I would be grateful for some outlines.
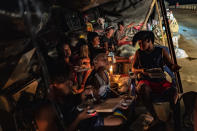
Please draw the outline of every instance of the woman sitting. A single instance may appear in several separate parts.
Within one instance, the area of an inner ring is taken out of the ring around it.
[[[74,91],[77,93],[81,93],[84,89],[85,83],[92,70],[91,69],[89,54],[89,50],[88,45],[84,44],[86,45],[81,45],[80,50],[79,62],[79,66],[78,69],[75,70],[78,71],[76,70],[80,71],[80,69],[84,69],[86,71],[79,72],[78,75],[78,80],[80,87],[80,89]]]

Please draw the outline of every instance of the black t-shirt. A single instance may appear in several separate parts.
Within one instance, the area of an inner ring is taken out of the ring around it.
[[[165,65],[163,57],[162,48],[158,47],[155,47],[153,51],[152,52],[140,51],[142,50],[138,49],[136,55],[137,58],[136,67],[140,69],[146,69],[161,68],[159,69],[163,70],[163,66]],[[147,76],[144,76],[140,79],[144,79],[152,81],[159,82],[165,80],[165,77],[157,78],[151,78]],[[162,74],[161,72],[160,74]]]
[[[138,54],[139,64],[138,63],[138,68],[150,69],[155,68],[163,68],[164,64],[164,61],[162,53],[162,48],[158,47],[155,47],[153,51],[150,53],[145,52],[147,51],[142,51],[139,49],[137,50]]]

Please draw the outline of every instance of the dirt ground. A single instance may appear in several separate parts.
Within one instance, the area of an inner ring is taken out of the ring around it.
[[[187,53],[190,59],[178,59],[178,63],[182,66],[182,70],[181,68],[180,73],[182,81],[183,88],[184,92],[193,91],[197,91],[197,45],[196,45],[190,40],[186,40],[184,36],[181,35],[179,42],[180,44],[179,43],[180,48],[184,49]]]
[[[184,92],[193,91],[197,91],[197,21],[197,12],[186,10],[179,10],[176,9],[172,10],[174,15],[177,20],[179,24],[179,32],[181,36],[179,40],[179,47],[185,50],[189,57],[189,59],[187,58],[182,59],[178,59],[178,64],[182,66],[182,68],[180,71],[181,78],[182,80],[183,90]]]

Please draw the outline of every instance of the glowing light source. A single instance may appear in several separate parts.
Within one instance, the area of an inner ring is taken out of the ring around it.
[[[111,65],[109,69],[110,73],[110,75],[113,75],[113,66]]]

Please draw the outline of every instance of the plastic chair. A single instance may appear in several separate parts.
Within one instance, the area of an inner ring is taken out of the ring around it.
[[[180,130],[181,120],[180,107],[180,103],[178,100],[176,104],[173,108],[173,117],[175,130]],[[153,103],[154,104],[163,104],[165,102],[169,102],[169,96],[168,98],[167,94],[156,94],[152,93],[151,95]],[[134,87],[138,86],[136,84],[137,78],[136,76],[132,76],[133,79],[131,81],[131,86],[130,88],[131,96],[135,96],[136,99],[137,97],[136,88]],[[169,68],[166,68],[168,71],[169,72],[165,71],[171,76],[173,77],[171,77],[172,81],[172,87],[170,88],[176,88],[176,84],[174,78],[173,79],[174,74],[171,72]],[[168,73],[172,73],[171,75]],[[165,68],[163,69],[165,70]]]

